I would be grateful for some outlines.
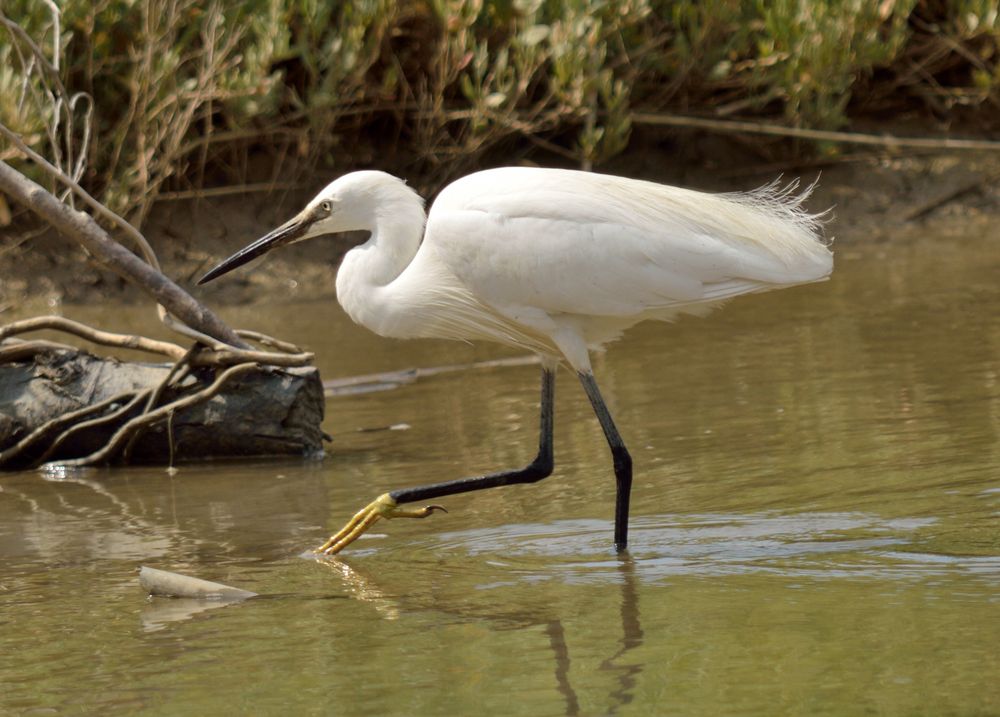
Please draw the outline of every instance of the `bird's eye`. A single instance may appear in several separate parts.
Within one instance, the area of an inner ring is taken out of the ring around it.
[[[330,201],[325,201],[320,205],[323,213],[329,214],[332,210],[332,205]]]

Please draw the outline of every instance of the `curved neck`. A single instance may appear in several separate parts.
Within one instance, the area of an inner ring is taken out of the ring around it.
[[[384,336],[395,312],[385,299],[383,290],[399,277],[412,261],[420,246],[426,216],[417,198],[405,198],[380,206],[375,217],[369,240],[346,253],[337,275],[336,286],[338,301],[354,321]]]

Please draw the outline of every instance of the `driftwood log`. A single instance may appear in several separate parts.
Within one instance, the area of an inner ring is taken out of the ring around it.
[[[319,454],[322,450],[323,386],[315,367],[282,368],[262,367],[249,363],[229,368],[225,377],[209,367],[190,367],[171,384],[172,364],[122,362],[71,349],[47,349],[13,362],[0,364],[0,469],[26,468],[45,462],[69,463],[102,450],[107,450],[98,462],[161,463],[243,456]]]

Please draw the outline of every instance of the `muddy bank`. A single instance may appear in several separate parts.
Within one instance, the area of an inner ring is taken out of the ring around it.
[[[906,241],[918,234],[980,233],[1000,219],[1000,155],[963,153],[892,156],[867,153],[805,163],[774,159],[765,164],[745,143],[706,137],[692,140],[690,146],[660,145],[647,138],[654,150],[634,150],[603,166],[599,170],[712,191],[748,190],[780,175],[810,181],[820,174],[820,184],[809,204],[812,211],[833,207],[827,231],[841,247],[860,242]],[[282,249],[254,265],[206,287],[194,287],[195,279],[214,263],[291,216],[316,191],[337,174],[333,172],[295,190],[160,202],[144,228],[168,275],[208,303],[227,304],[333,296],[337,263],[358,238],[332,237]],[[8,227],[0,237],[0,317],[29,303],[39,311],[65,303],[133,300],[139,292],[105,271],[81,251],[46,233],[29,237]]]

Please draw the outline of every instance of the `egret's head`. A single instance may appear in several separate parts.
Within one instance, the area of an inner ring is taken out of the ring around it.
[[[379,217],[402,206],[415,207],[422,222],[422,200],[400,179],[380,171],[359,171],[342,176],[328,185],[311,200],[301,212],[271,232],[242,249],[206,273],[197,283],[204,284],[244,264],[274,248],[323,235],[349,231],[373,230]]]

